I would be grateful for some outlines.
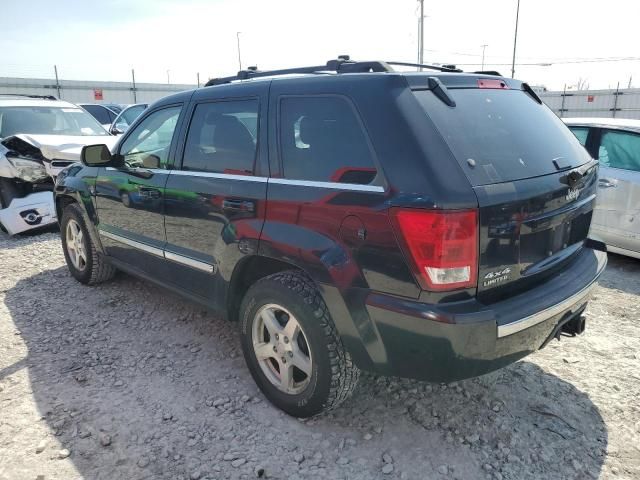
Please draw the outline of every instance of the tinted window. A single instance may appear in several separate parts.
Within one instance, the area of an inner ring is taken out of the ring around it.
[[[371,151],[361,124],[354,110],[346,99],[333,96],[327,97],[285,97],[280,100],[280,142],[283,171],[285,178],[318,181],[363,184],[370,184],[377,174]]]
[[[561,120],[547,106],[539,104],[523,91],[516,90],[468,89],[449,89],[449,93],[456,103],[456,107],[449,107],[429,90],[415,92],[416,97],[446,142],[472,184],[479,185],[498,183],[555,173],[554,160],[568,167],[582,165],[590,160],[589,155]],[[429,122],[425,122],[425,128],[431,128]]]
[[[586,145],[589,129],[585,127],[569,127],[571,131],[576,137],[578,140],[583,146]]]
[[[190,125],[185,148],[182,168],[186,170],[245,175],[253,173],[256,154],[257,136],[258,100],[235,101],[198,104],[195,110]]]
[[[108,124],[112,122],[112,117],[111,119],[110,113],[107,109],[99,105],[82,105],[83,108],[88,112],[102,124]]]
[[[130,167],[163,168],[167,167],[169,149],[178,119],[181,107],[170,107],[152,113],[141,121],[126,139],[120,148],[120,152],[124,157],[126,165]]]
[[[622,169],[636,171],[640,171],[640,135],[625,132],[609,131],[603,131],[601,139],[601,145],[599,151],[599,159],[602,165]]]

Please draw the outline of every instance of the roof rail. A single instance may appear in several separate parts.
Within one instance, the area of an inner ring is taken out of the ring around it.
[[[0,93],[0,96],[22,97],[28,98],[52,100],[58,100],[55,96],[51,95],[46,95],[24,94],[2,93]]]
[[[246,70],[239,71],[236,75],[225,77],[210,79],[204,87],[229,83],[233,81],[250,79],[263,77],[296,74],[339,73],[394,72],[393,65],[418,67],[445,72],[463,72],[452,65],[444,65],[440,66],[425,64],[419,64],[402,62],[368,61],[352,61],[348,55],[341,55],[336,59],[330,60],[324,65],[291,68],[285,69],[262,71],[258,70],[257,67],[250,67]]]

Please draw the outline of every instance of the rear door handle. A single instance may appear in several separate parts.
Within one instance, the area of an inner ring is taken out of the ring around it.
[[[253,201],[245,200],[224,200],[222,204],[223,210],[235,212],[255,212],[255,205]]]
[[[617,187],[617,182],[604,178],[600,178],[598,181],[598,186],[601,188],[613,188]]]

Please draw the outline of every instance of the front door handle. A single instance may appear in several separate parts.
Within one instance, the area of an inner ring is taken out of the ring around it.
[[[222,208],[226,211],[237,212],[244,212],[253,213],[255,210],[255,202],[247,200],[224,200],[222,204]]]
[[[617,187],[617,182],[611,180],[606,178],[600,178],[598,181],[598,186],[601,188],[613,188]]]

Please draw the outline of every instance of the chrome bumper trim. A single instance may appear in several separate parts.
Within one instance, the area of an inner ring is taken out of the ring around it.
[[[598,261],[598,271],[596,276],[592,282],[581,290],[570,297],[559,303],[539,312],[524,318],[502,325],[498,325],[497,330],[497,337],[502,338],[519,332],[543,322],[554,316],[559,314],[575,305],[581,304],[586,302],[591,291],[595,286],[600,275],[603,271],[606,265],[606,254]]]

